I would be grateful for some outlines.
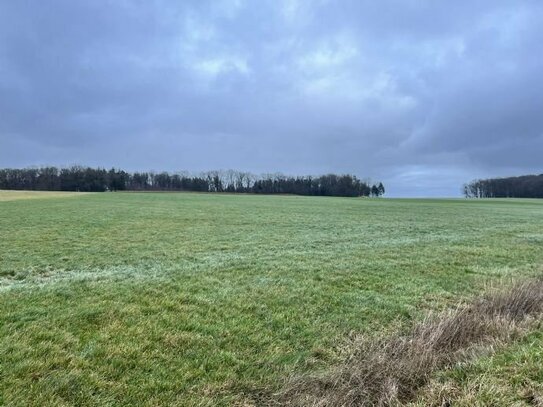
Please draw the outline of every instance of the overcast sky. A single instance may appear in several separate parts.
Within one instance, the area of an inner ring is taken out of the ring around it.
[[[137,170],[187,170],[236,169],[258,173],[277,172],[292,174],[351,173],[385,183],[388,196],[458,196],[463,183],[477,177],[543,172],[543,1],[333,0],[186,0],[182,1],[148,0],[0,0],[0,167],[83,164]]]

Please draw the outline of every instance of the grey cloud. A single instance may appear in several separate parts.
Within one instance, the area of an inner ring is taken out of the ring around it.
[[[208,1],[92,1],[57,0],[49,1],[0,2],[0,166],[79,163],[93,165],[162,170],[230,168],[259,172],[316,173],[335,171],[352,172],[384,181],[392,195],[458,195],[461,183],[474,177],[541,171],[539,156],[543,146],[543,85],[540,79],[543,5],[535,1],[428,2],[424,1],[295,0],[269,1],[230,0]]]

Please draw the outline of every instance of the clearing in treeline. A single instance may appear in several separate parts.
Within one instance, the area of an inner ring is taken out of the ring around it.
[[[252,393],[277,390],[288,376],[322,370],[334,365],[341,357],[341,345],[352,333],[376,334],[423,317],[428,311],[440,310],[479,293],[488,283],[540,274],[543,261],[543,201],[532,200],[416,200],[174,193],[102,193],[88,194],[0,192],[0,404],[15,406],[61,406],[162,405],[207,406],[250,405]],[[482,360],[467,371],[468,377],[506,363],[507,350],[493,362]],[[531,377],[542,377],[540,346],[525,359],[532,361]],[[499,383],[509,403],[523,397],[515,381],[513,396],[507,392],[508,383]],[[530,348],[542,336],[535,333],[531,342],[510,349],[510,355]],[[452,372],[451,380],[461,381],[459,372]]]

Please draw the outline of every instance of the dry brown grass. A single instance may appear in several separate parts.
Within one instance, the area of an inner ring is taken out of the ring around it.
[[[33,199],[54,198],[69,197],[78,196],[90,193],[84,192],[75,192],[53,191],[30,191],[8,190],[0,190],[0,202],[7,201],[22,200]]]
[[[508,289],[494,290],[470,304],[441,315],[427,317],[406,334],[397,334],[383,338],[370,340],[362,338],[353,341],[349,358],[338,368],[323,375],[298,378],[290,381],[282,391],[264,404],[287,406],[312,406],[316,407],[333,406],[396,406],[413,399],[421,387],[425,385],[436,371],[470,359],[495,345],[509,341],[526,331],[543,312],[543,279],[536,279],[514,285]]]

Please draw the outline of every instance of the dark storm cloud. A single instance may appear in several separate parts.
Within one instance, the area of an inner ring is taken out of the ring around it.
[[[393,195],[457,195],[462,183],[478,176],[542,172],[539,155],[543,150],[543,60],[540,49],[543,38],[543,7],[538,1],[379,1],[226,0],[212,1],[53,1],[2,1],[0,5],[0,167],[45,164],[81,164],[162,170],[230,168],[260,172],[304,173],[352,172],[384,181]]]

